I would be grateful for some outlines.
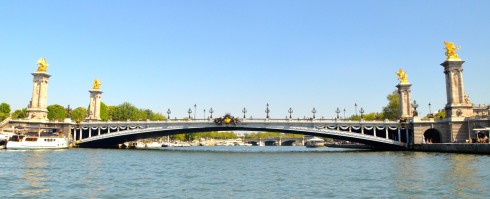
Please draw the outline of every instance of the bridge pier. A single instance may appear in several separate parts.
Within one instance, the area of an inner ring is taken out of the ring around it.
[[[396,140],[400,142],[401,140],[401,128],[398,128],[398,138],[397,136],[398,139]]]

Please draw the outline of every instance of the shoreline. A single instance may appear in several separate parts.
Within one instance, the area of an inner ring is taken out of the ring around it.
[[[407,151],[426,152],[433,152],[450,153],[473,154],[479,154],[490,155],[490,144],[486,143],[435,143],[431,144],[416,144],[411,146]]]

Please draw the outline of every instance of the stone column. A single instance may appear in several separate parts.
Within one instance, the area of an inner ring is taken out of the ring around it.
[[[466,117],[470,117],[473,116],[473,107],[467,95],[465,94],[463,80],[463,71],[462,64],[465,62],[461,60],[448,60],[441,64],[444,68],[445,78],[446,83],[447,103],[445,107],[446,113],[446,118],[453,120],[462,120]]]
[[[99,89],[91,89],[90,91],[89,89],[90,95],[90,101],[87,120],[94,121],[99,121],[101,120],[100,115],[100,111],[101,95],[103,92]]]
[[[399,107],[399,111],[402,119],[403,118],[408,118],[413,116],[412,111],[411,94],[410,96],[411,88],[411,84],[407,82],[401,82],[396,86],[398,89],[399,98],[399,102],[400,106]]]
[[[33,86],[32,97],[29,106],[27,110],[27,118],[32,121],[41,122],[48,122],[47,114],[48,112],[47,107],[47,103],[48,81],[51,75],[46,72],[38,71],[31,74],[34,76],[33,81]]]

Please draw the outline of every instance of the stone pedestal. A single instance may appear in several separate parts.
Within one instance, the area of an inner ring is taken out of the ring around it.
[[[38,122],[48,122],[47,114],[48,112],[47,107],[47,103],[48,81],[51,75],[46,72],[35,72],[31,74],[34,76],[33,81],[33,89],[32,96],[31,100],[27,109],[27,119]]]
[[[463,70],[462,65],[465,62],[461,60],[448,60],[441,64],[444,68],[445,77],[446,85],[447,99],[447,103],[445,107],[446,114],[446,118],[453,120],[458,120],[473,116],[473,107],[471,102],[468,98],[464,91],[463,74],[462,75]]]
[[[99,121],[101,120],[100,116],[100,112],[101,94],[103,93],[101,90],[97,89],[91,89],[90,91],[89,89],[90,95],[90,101],[88,113],[88,117],[86,119],[90,121]]]
[[[411,88],[411,84],[409,83],[401,83],[397,85],[399,96],[399,102],[400,106],[399,110],[401,115],[401,118],[409,118],[413,116],[411,98],[411,94],[410,96]]]

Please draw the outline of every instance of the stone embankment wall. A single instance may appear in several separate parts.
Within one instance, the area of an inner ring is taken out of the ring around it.
[[[412,151],[416,151],[433,152],[455,153],[459,153],[480,154],[490,154],[490,144],[470,144],[460,143],[462,144],[456,143],[447,143],[441,144],[437,143],[439,144],[421,144],[413,145]]]

